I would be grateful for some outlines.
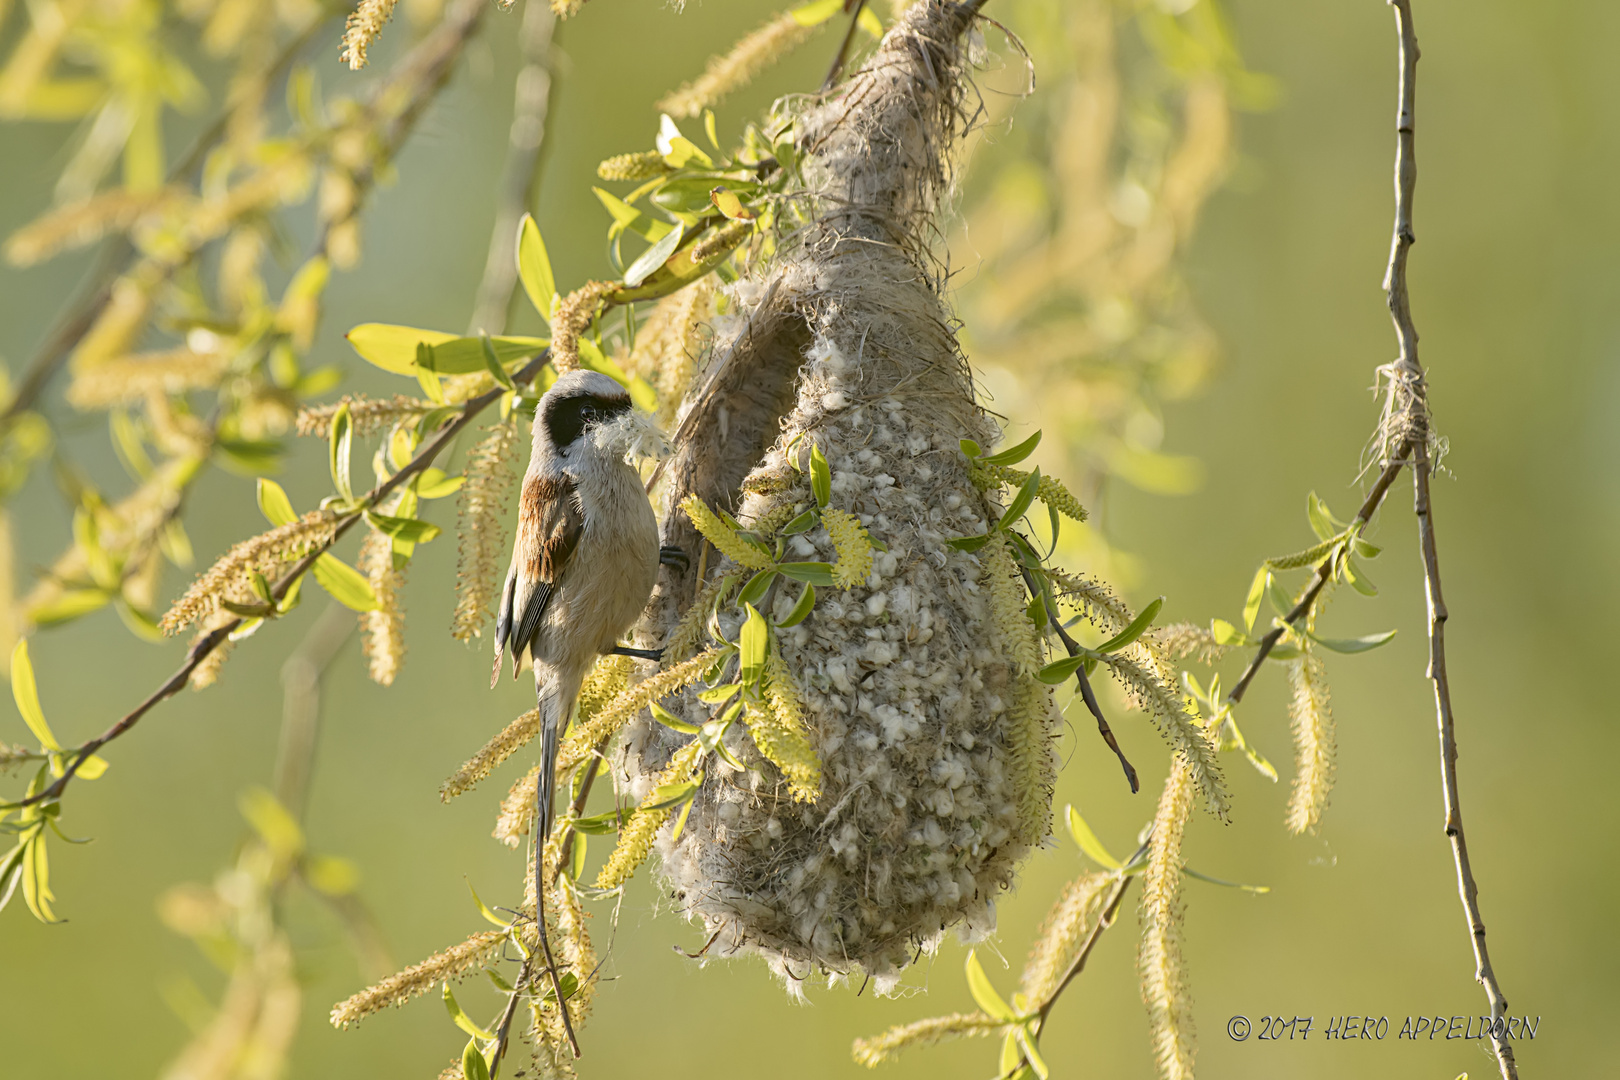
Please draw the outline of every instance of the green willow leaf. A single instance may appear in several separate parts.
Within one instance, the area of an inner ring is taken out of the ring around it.
[[[836,583],[831,564],[823,562],[789,562],[778,564],[776,569],[790,579],[825,588],[833,587]]]
[[[652,717],[660,723],[674,730],[688,734],[696,734],[700,732],[700,727],[682,720],[656,702],[651,702],[649,707]]]
[[[1159,597],[1149,604],[1125,630],[1096,648],[1095,652],[1106,653],[1117,651],[1136,641],[1151,625],[1164,603],[1164,597]]]
[[[1261,602],[1265,593],[1269,572],[1267,567],[1263,565],[1255,575],[1244,604],[1243,617],[1245,632],[1252,632]]]
[[[414,518],[395,517],[367,511],[365,515],[368,522],[375,529],[393,538],[413,543],[426,543],[440,536],[443,530],[437,525]]]
[[[1005,530],[1022,518],[1032,504],[1038,491],[1041,477],[1040,471],[1037,467],[1022,484],[996,526],[997,530]]]
[[[275,481],[262,477],[257,479],[257,502],[263,516],[274,526],[284,526],[299,519],[284,489]]]
[[[312,572],[316,580],[333,598],[352,610],[359,612],[377,610],[378,601],[367,578],[353,567],[328,553],[323,553],[314,564]]]
[[[797,625],[805,619],[814,608],[816,597],[814,584],[806,583],[802,594],[786,618],[776,625],[780,628],[789,628]]]
[[[331,474],[335,488],[345,501],[351,501],[353,497],[351,474],[351,457],[353,426],[349,401],[344,401],[331,421],[329,442]]]
[[[15,703],[24,721],[40,743],[43,749],[49,751],[61,751],[62,747],[55,737],[44,716],[40,702],[34,672],[29,655],[27,638],[17,642],[11,660],[11,683]]]
[[[1031,437],[1012,447],[981,459],[984,464],[1008,466],[1018,464],[1030,456],[1038,446],[1042,437],[1042,431],[1037,431]]]
[[[829,464],[818,445],[811,445],[811,476],[812,490],[818,506],[823,508],[827,507],[830,501],[831,476]]]
[[[1108,869],[1120,870],[1122,863],[1109,852],[1075,807],[1071,803],[1067,808],[1067,823],[1070,834],[1082,851],[1100,865]]]
[[[987,1014],[996,1019],[1010,1022],[1015,1020],[1016,1016],[1011,1008],[994,989],[976,956],[976,950],[970,950],[965,966],[970,992],[981,1009]]]
[[[977,551],[987,544],[995,533],[989,533],[980,535],[948,539],[947,545],[958,550],[970,553]]]
[[[525,213],[520,223],[516,254],[518,273],[526,294],[543,320],[550,324],[552,304],[557,293],[555,280],[547,250],[538,226],[530,214]]]
[[[739,650],[740,680],[748,692],[756,698],[762,691],[763,679],[770,632],[764,616],[750,603],[743,603],[747,617],[740,631]]]
[[[1307,635],[1318,644],[1332,651],[1347,654],[1366,652],[1386,644],[1396,636],[1397,630],[1393,629],[1387,631],[1350,639],[1325,639],[1307,631]]]
[[[739,594],[738,603],[757,606],[779,574],[775,568],[767,568],[755,574]]]
[[[465,1032],[477,1039],[488,1041],[494,1038],[493,1034],[480,1027],[469,1018],[456,999],[448,981],[443,986],[442,995],[446,1008],[455,1024]]]
[[[639,286],[668,260],[674,253],[684,234],[684,228],[677,226],[652,245],[626,269],[623,279],[625,286],[632,289]]]
[[[1269,886],[1244,884],[1228,881],[1210,876],[1197,871],[1189,866],[1183,865],[1183,872],[1188,876],[1213,884],[1225,887],[1234,888],[1259,894],[1269,893],[1271,890]]]

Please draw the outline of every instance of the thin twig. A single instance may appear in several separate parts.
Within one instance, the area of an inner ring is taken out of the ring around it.
[[[1123,752],[1103,714],[1087,675],[1084,664],[1075,671],[1080,693],[1085,704],[1098,723],[1098,729],[1101,736],[1119,760],[1133,794],[1139,793],[1139,781],[1136,771]],[[1051,599],[1044,590],[1037,591],[1031,572],[1021,565],[1020,570],[1026,587],[1032,595],[1040,595],[1050,627],[1054,630],[1071,658],[1080,655],[1082,647],[1065,629]]]
[[[524,63],[515,80],[514,114],[509,131],[507,155],[498,188],[493,228],[468,334],[504,332],[517,278],[514,244],[517,225],[532,196],[538,175],[548,118],[551,83],[550,55],[556,18],[548,3],[529,3],[525,8],[518,38]]]
[[[1397,381],[1391,392],[1404,395],[1408,438],[1415,453],[1414,498],[1425,577],[1428,617],[1429,660],[1427,674],[1434,686],[1441,757],[1445,834],[1449,837],[1458,879],[1458,887],[1476,963],[1475,979],[1484,987],[1491,1010],[1490,1037],[1503,1080],[1517,1080],[1516,1064],[1504,1025],[1508,1004],[1490,962],[1482,916],[1462,822],[1456,766],[1458,751],[1444,647],[1444,630],[1448,614],[1442,591],[1430,496],[1430,426],[1422,369],[1417,353],[1418,335],[1411,315],[1406,273],[1407,256],[1415,238],[1412,215],[1416,178],[1415,145],[1415,77],[1420,53],[1413,28],[1410,0],[1388,0],[1396,14],[1399,48],[1399,88],[1395,176],[1396,210],[1390,259],[1384,283],[1400,349]]]
[[[437,434],[401,470],[360,497],[358,505],[339,520],[330,539],[301,558],[271,588],[272,597],[279,602],[288,590],[326,551],[364,516],[365,510],[377,504],[406,481],[426,468],[472,420],[506,391],[498,386],[466,402],[454,420],[440,428]],[[184,664],[134,709],[101,734],[81,747],[56,781],[38,794],[15,803],[0,804],[9,809],[57,799],[85,760],[102,746],[128,732],[150,710],[185,686],[192,672],[244,621],[238,617],[195,641]],[[527,384],[537,375],[550,356],[546,348],[511,377],[516,384]]]
[[[540,800],[548,797],[546,784],[537,784],[537,800],[534,833],[535,926],[565,1032],[574,1057],[580,1058],[580,1050],[561,983],[558,969],[549,944],[549,935],[544,916],[544,896],[547,888],[544,879],[544,853],[546,838],[539,825],[547,815],[547,807],[540,805]],[[576,973],[576,987],[581,976]]]
[[[1404,442],[1387,463],[1366,497],[1350,527],[1353,532],[1365,525],[1378,508],[1400,470],[1408,464],[1407,455],[1411,446]],[[1264,636],[1256,653],[1226,698],[1227,703],[1236,704],[1241,701],[1247,687],[1284,633],[1285,625],[1278,625]],[[1332,575],[1333,557],[1330,553],[1317,567],[1316,575],[1307,591],[1282,620],[1288,626],[1297,625],[1309,611]]]
[[[494,1051],[489,1070],[491,1077],[498,1076],[499,1067],[508,1046],[511,1026],[517,1006],[523,995],[532,973],[532,953],[525,958],[520,970],[519,976],[510,994],[497,1027]]]
[[[1112,893],[1099,918],[1056,987],[1036,1011],[1042,1027],[1057,1000],[1067,987],[1083,970],[1091,952],[1103,932],[1112,925],[1133,875],[1121,873]],[[1143,856],[1149,846],[1146,840],[1124,865],[1130,866]]]
[[[833,88],[846,63],[851,44],[862,13],[866,5],[866,0],[856,0],[852,10],[849,25],[831,66],[823,82],[820,92],[825,93]]]

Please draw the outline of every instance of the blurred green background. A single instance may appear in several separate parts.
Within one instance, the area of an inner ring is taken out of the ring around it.
[[[1617,637],[1620,417],[1620,221],[1612,180],[1620,161],[1620,68],[1611,61],[1620,10],[1608,3],[1420,0],[1419,189],[1411,284],[1438,424],[1452,445],[1434,507],[1446,585],[1464,811],[1494,960],[1514,1012],[1543,1017],[1536,1040],[1516,1047],[1526,1077],[1600,1076],[1620,992],[1612,778],[1618,740],[1605,668]],[[1235,618],[1257,561],[1310,543],[1303,503],[1313,488],[1346,517],[1355,507],[1357,462],[1376,415],[1371,370],[1395,354],[1379,284],[1389,244],[1395,70],[1393,16],[1380,0],[1232,0],[1230,10],[1248,65],[1281,80],[1279,106],[1241,119],[1239,168],[1207,206],[1187,272],[1224,357],[1206,392],[1167,411],[1165,449],[1202,458],[1206,484],[1180,499],[1113,489],[1100,513],[1110,540],[1142,561],[1132,601],[1167,595],[1166,619]],[[1399,627],[1395,643],[1367,656],[1329,658],[1340,744],[1338,784],[1319,836],[1291,839],[1281,827],[1291,761],[1281,671],[1267,673],[1247,701],[1245,731],[1283,771],[1276,787],[1233,760],[1234,824],[1194,817],[1186,855],[1204,873],[1272,886],[1263,897],[1189,881],[1187,940],[1204,1077],[1490,1076],[1494,1065],[1478,1042],[1396,1042],[1401,1018],[1482,1012],[1444,835],[1410,482],[1401,480],[1377,523],[1379,599],[1346,595],[1322,620],[1335,637]],[[0,919],[0,1057],[5,1075],[154,1076],[188,1036],[158,991],[181,974],[216,996],[221,977],[154,915],[155,897],[178,881],[211,879],[243,834],[237,793],[269,780],[280,713],[279,666],[325,601],[316,597],[239,649],[216,688],[175,698],[113,749],[105,779],[73,788],[65,828],[96,843],[54,852],[61,926],[40,926],[17,904]],[[416,562],[407,599],[412,654],[391,690],[367,682],[352,638],[329,675],[308,829],[315,848],[354,859],[394,956],[408,963],[481,927],[465,883],[492,902],[511,901],[520,858],[487,837],[512,766],[473,795],[441,807],[438,782],[527,702],[521,687],[485,692],[486,654],[448,641],[454,541],[443,540]],[[896,1001],[812,988],[810,1005],[794,1005],[757,963],[694,964],[671,949],[701,945],[645,873],[629,888],[616,930],[601,911],[593,928],[613,974],[584,1033],[583,1076],[852,1075],[849,1040],[907,1020],[971,1007],[955,942],[915,967]],[[481,268],[511,101],[516,16],[496,13],[399,162],[400,181],[374,200],[362,266],[333,280],[316,359],[349,365],[349,389],[394,392],[386,376],[354,362],[340,334],[362,320],[463,327]],[[682,14],[651,0],[598,0],[557,31],[561,56],[538,213],[563,284],[605,274],[601,213],[587,189],[595,161],[651,142],[654,98],[697,71],[707,53],[776,10],[757,1],[693,4]],[[307,992],[291,1076],[433,1076],[463,1041],[432,999],[337,1033],[324,1016],[362,982],[335,921],[303,899],[290,914]],[[33,644],[46,711],[65,740],[97,732],[173,670],[184,647],[137,645],[107,611]],[[1056,1010],[1043,1044],[1056,1075],[1153,1076],[1127,912]],[[1114,850],[1129,849],[1163,778],[1161,743],[1136,715],[1120,714],[1114,728],[1144,774],[1144,794],[1129,796],[1107,752],[1078,720],[1056,801],[1076,803]],[[12,124],[0,130],[0,233],[8,234],[47,205],[68,127]],[[81,254],[25,272],[0,268],[0,352],[16,370],[89,262]],[[1000,912],[992,979],[1010,988],[1039,919],[1082,860],[1066,838],[1033,858]],[[1235,1015],[1389,1015],[1385,1042],[1233,1043],[1224,1026]],[[190,531],[202,561],[261,527],[249,482],[216,472],[196,491]],[[67,538],[68,512],[43,474],[14,503],[20,569],[46,564]],[[732,131],[777,93],[818,83],[836,38],[829,33],[721,111]],[[996,1069],[991,1042],[911,1051],[889,1075],[983,1078]],[[76,416],[58,400],[50,407],[98,483],[121,486],[99,416]],[[325,493],[324,446],[302,444],[281,477],[299,506]],[[331,62],[320,73],[326,85],[361,79]],[[13,714],[0,739],[26,736]]]

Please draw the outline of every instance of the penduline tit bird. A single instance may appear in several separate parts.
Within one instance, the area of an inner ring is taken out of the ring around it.
[[[604,374],[581,370],[562,374],[536,405],[531,459],[522,485],[514,551],[497,616],[493,686],[499,675],[504,652],[511,654],[513,678],[526,666],[533,666],[537,693],[541,747],[535,826],[536,922],[564,1023],[577,1057],[578,1051],[544,929],[542,853],[552,827],[556,761],[559,742],[572,716],[583,681],[603,653],[659,659],[660,651],[628,649],[617,644],[647,605],[661,561],[681,561],[680,553],[660,551],[656,518],[639,477],[626,458],[650,432],[648,422],[635,413],[625,388]]]

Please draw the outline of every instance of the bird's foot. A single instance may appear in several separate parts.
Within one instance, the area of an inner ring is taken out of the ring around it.
[[[678,569],[682,574],[686,573],[690,566],[690,559],[683,549],[677,546],[665,546],[660,549],[659,560],[661,564]]]

